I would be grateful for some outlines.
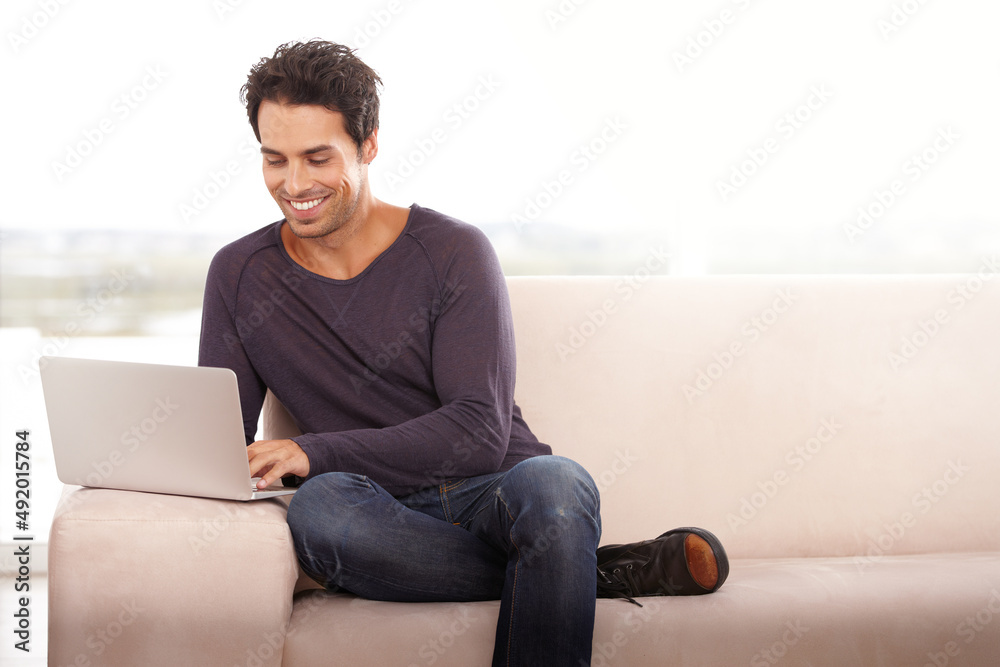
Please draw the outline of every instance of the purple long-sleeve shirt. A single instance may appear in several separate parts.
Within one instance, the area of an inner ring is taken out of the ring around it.
[[[511,315],[505,281],[496,254],[480,229],[413,204],[402,234],[358,276],[347,280],[330,279],[305,270],[288,256],[280,236],[281,220],[227,245],[216,254],[207,277],[199,358],[199,365],[232,368],[238,379],[247,444],[252,443],[267,388],[285,405],[304,435],[294,438],[310,459],[310,478],[332,470],[366,475],[396,496],[449,479],[507,470],[523,459],[552,452],[532,434],[514,401],[515,353]]]

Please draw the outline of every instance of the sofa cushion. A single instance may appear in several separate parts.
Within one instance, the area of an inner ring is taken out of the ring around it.
[[[598,599],[592,665],[770,666],[787,657],[787,664],[844,667],[944,664],[988,665],[1000,654],[1000,552],[938,555],[888,556],[870,564],[847,558],[745,559],[733,561],[730,578],[720,591],[708,596],[641,598],[641,608],[622,600]],[[499,603],[397,603],[369,601],[349,595],[312,591],[299,594],[285,643],[286,665],[325,667],[330,664],[471,667],[490,664]]]
[[[517,341],[518,378],[515,396],[530,427],[559,454],[576,459],[592,473],[601,489],[604,544],[649,538],[675,526],[698,525],[716,532],[733,558],[837,556],[884,552],[896,555],[942,551],[1000,551],[1000,513],[986,510],[1000,504],[1000,421],[997,417],[1000,370],[1000,286],[977,276],[724,276],[684,278],[636,275],[622,277],[524,277],[508,279]]]

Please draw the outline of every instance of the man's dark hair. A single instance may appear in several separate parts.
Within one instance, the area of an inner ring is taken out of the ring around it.
[[[319,105],[343,115],[346,130],[356,145],[360,154],[362,143],[378,128],[379,100],[377,88],[381,83],[379,76],[355,55],[353,50],[340,44],[317,40],[305,42],[289,42],[278,47],[272,58],[263,58],[252,68],[247,81],[241,90],[241,100],[245,103],[249,120],[256,137],[260,141],[258,118],[259,107],[264,100],[295,105]]]

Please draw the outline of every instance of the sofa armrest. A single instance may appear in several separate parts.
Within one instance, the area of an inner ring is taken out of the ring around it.
[[[286,505],[278,500],[242,502],[103,489],[67,487],[56,511],[50,533],[49,590],[49,662],[60,665],[280,665],[298,567],[285,517]]]

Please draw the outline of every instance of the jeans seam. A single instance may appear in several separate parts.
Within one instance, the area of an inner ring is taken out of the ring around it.
[[[451,510],[448,493],[462,486],[468,481],[466,477],[450,484],[444,482],[438,486],[439,494],[441,501],[442,511],[446,520],[450,523],[457,525],[454,521],[454,516]]]
[[[447,493],[447,490],[444,485],[439,485],[438,489],[440,501],[442,507],[442,511],[446,520],[451,524],[451,516],[450,505]]]
[[[511,642],[513,635],[513,623],[519,571],[521,556],[520,549],[513,539],[512,529],[508,531],[508,536],[511,546],[513,546],[517,554],[516,561],[514,565],[514,575],[510,595],[510,618],[508,623],[507,636],[507,647],[506,654],[508,667],[510,665],[511,655]],[[496,497],[503,504],[505,512],[511,521],[511,527],[515,519],[510,511],[508,505],[499,492],[497,492]]]

